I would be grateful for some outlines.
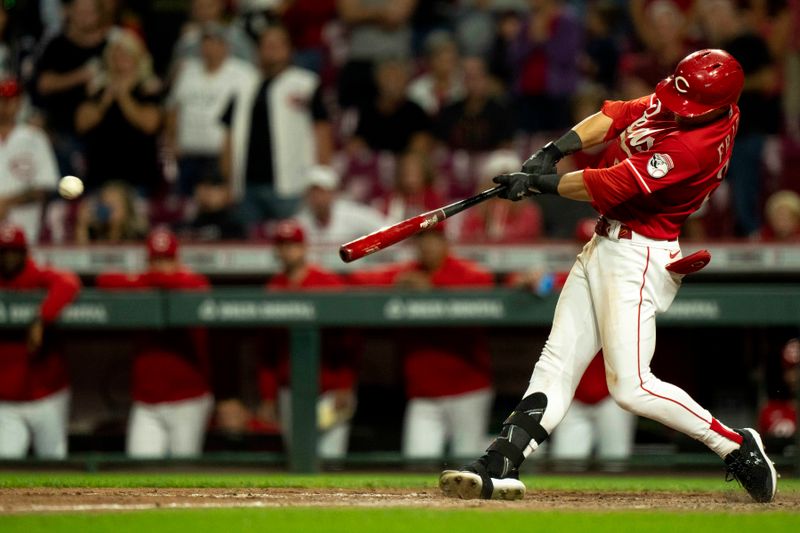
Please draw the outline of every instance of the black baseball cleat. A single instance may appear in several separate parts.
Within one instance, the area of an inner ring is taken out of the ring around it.
[[[439,480],[439,486],[445,496],[453,498],[468,499],[519,500],[525,496],[526,486],[517,478],[518,474],[509,477],[499,478],[494,478],[489,475],[483,463],[480,459],[459,470],[446,470],[441,473]]]
[[[726,469],[726,481],[736,480],[756,502],[767,503],[772,501],[776,492],[777,474],[772,462],[766,455],[760,435],[753,429],[747,428],[734,430],[744,438],[740,448],[732,452],[725,457]]]

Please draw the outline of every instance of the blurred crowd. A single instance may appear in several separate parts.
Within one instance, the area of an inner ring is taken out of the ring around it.
[[[187,240],[255,239],[272,234],[276,220],[297,216],[313,243],[336,243],[486,187],[492,175],[511,169],[548,140],[599,109],[604,99],[631,99],[648,93],[690,50],[710,46],[726,49],[742,63],[747,78],[740,102],[742,119],[725,184],[684,229],[686,239],[745,238],[768,241],[797,241],[800,233],[800,3],[795,0],[178,0],[169,3],[122,0],[21,0],[0,6],[0,161],[0,218],[23,226],[31,243],[141,241],[151,227],[168,226]],[[490,204],[456,220],[448,229],[449,237],[461,242],[523,242],[570,237],[592,208],[534,199],[521,205]],[[58,177],[79,175],[89,193],[78,203],[53,198]],[[589,165],[593,154],[582,153],[563,161],[564,170]]]

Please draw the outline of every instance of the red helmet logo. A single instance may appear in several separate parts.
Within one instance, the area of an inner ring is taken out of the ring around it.
[[[656,95],[664,106],[677,115],[684,117],[698,116],[736,103],[742,90],[744,79],[744,73],[739,62],[724,50],[707,49],[692,53],[679,62],[673,75],[661,81],[656,88]]]

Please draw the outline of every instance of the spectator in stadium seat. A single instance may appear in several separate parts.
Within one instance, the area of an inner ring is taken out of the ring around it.
[[[89,85],[99,74],[102,55],[106,45],[109,30],[102,2],[98,0],[69,0],[64,3],[65,22],[63,31],[48,42],[44,47],[36,65],[34,103],[43,112],[47,127],[50,132],[62,175],[70,174],[83,175],[82,148],[76,135],[74,111],[84,99]]]
[[[255,63],[257,55],[252,41],[243,28],[236,24],[226,22],[225,17],[225,0],[191,0],[190,19],[183,27],[180,36],[173,49],[173,58],[174,66],[179,68],[184,60],[191,58],[200,58],[202,54],[203,28],[210,23],[220,26],[232,56],[249,63]]]
[[[436,137],[448,148],[454,150],[465,150],[471,152],[483,152],[510,147],[514,129],[513,120],[506,103],[493,93],[490,79],[483,59],[472,57],[463,59],[462,66],[464,74],[465,92],[464,98],[443,108],[436,120],[435,131]]]
[[[229,188],[218,174],[210,173],[203,177],[195,188],[194,195],[193,215],[186,223],[181,226],[181,235],[191,240],[196,241],[242,240],[247,236],[247,232],[241,221],[231,200]]]
[[[307,184],[304,174],[311,165],[329,163],[332,156],[332,137],[328,114],[322,100],[319,78],[315,73],[291,65],[291,45],[285,28],[273,25],[264,30],[259,41],[259,51],[262,77],[246,85],[229,104],[221,120],[226,127],[221,163],[223,174],[229,182],[234,199],[241,201],[240,211],[244,222],[250,225],[263,221],[287,218],[295,213]]]
[[[178,192],[185,196],[191,196],[195,185],[203,175],[217,171],[225,131],[218,119],[239,90],[258,76],[257,72],[250,64],[229,55],[224,27],[216,23],[208,23],[201,28],[201,42],[199,58],[190,57],[181,63],[171,93],[167,100],[167,109],[165,135],[167,144],[177,159],[178,167]]]
[[[581,50],[583,33],[580,23],[571,7],[561,0],[529,0],[530,13],[523,22],[516,40],[510,49],[516,74],[515,90],[519,97],[520,125],[524,131],[531,133],[564,129],[570,125],[569,99],[577,87],[579,76],[578,61]]]
[[[325,244],[330,245],[339,245],[376,230],[385,225],[385,219],[378,211],[368,206],[339,197],[338,191],[340,180],[333,168],[322,166],[316,166],[308,170],[306,180],[309,184],[305,195],[304,204],[298,213],[296,218],[303,228],[310,244],[315,245]]]
[[[5,221],[21,226],[29,242],[37,243],[39,238],[43,206],[46,194],[56,188],[58,177],[58,170],[54,153],[49,140],[43,131],[34,126],[18,123],[18,116],[23,96],[20,84],[15,79],[0,80],[0,222]]]
[[[622,58],[622,79],[620,85],[624,99],[634,99],[651,93],[656,83],[673,72],[677,63],[690,52],[702,46],[689,37],[691,22],[691,2],[677,2],[673,0],[636,0],[629,3],[629,15],[643,49],[626,54]]]
[[[328,40],[325,34],[331,23],[337,18],[337,0],[292,0],[281,2],[277,7],[281,11],[280,16],[290,35],[295,51],[294,64],[321,74],[327,65],[328,59]]]
[[[355,107],[374,99],[376,92],[374,84],[374,69],[378,63],[389,58],[407,60],[411,58],[412,50],[412,32],[410,21],[418,0],[338,0],[339,19],[349,27],[348,60],[340,72],[338,88],[340,104],[344,107]]]
[[[47,293],[40,307],[24,328],[6,330],[0,338],[0,459],[21,459],[25,457],[31,444],[37,457],[47,459],[64,459],[67,454],[67,427],[70,396],[66,363],[57,343],[57,328],[54,323],[68,304],[74,300],[80,289],[80,281],[74,274],[38,266],[28,255],[27,243],[22,228],[0,222],[0,290],[18,292],[45,289]]]
[[[408,152],[400,158],[397,165],[394,189],[373,204],[385,217],[387,223],[394,223],[423,212],[438,208],[444,205],[444,199],[437,191],[435,185],[435,175],[429,158],[424,154],[417,152]]]
[[[765,210],[767,223],[762,229],[762,239],[766,241],[789,242],[795,242],[800,241],[800,195],[793,191],[785,190],[777,192],[770,196],[766,203]]]
[[[136,458],[190,457],[199,455],[202,451],[205,432],[214,402],[209,387],[209,369],[208,338],[205,328],[173,328],[163,331],[152,330],[142,334],[137,343],[132,373],[131,394],[133,401],[128,423],[126,451],[129,456]],[[174,234],[164,229],[156,229],[147,237],[148,270],[140,274],[104,273],[97,276],[96,285],[103,290],[127,290],[156,289],[170,291],[200,291],[208,289],[209,283],[205,276],[193,272],[181,264],[177,258],[178,242]]]
[[[768,135],[777,133],[780,127],[780,108],[778,88],[778,73],[766,41],[749,23],[746,10],[741,8],[734,0],[709,0],[703,2],[700,11],[703,27],[714,45],[730,53],[741,65],[745,75],[744,87],[738,102],[741,116],[725,180],[731,188],[737,236],[757,237],[762,225],[761,208],[762,171],[764,148]]]
[[[85,244],[92,242],[109,242],[114,243],[136,241],[144,239],[147,233],[147,223],[145,219],[140,213],[136,194],[132,187],[125,182],[113,181],[104,185],[96,197],[91,197],[84,200],[79,208],[76,222],[74,239],[76,243]]]
[[[460,63],[458,48],[452,37],[446,32],[439,31],[430,34],[426,41],[426,59],[427,71],[413,80],[409,85],[407,93],[409,99],[418,105],[430,116],[436,116],[441,108],[463,98],[465,92]]]
[[[358,109],[358,124],[353,137],[348,144],[348,151],[352,154],[363,153],[368,149],[374,152],[386,151],[398,154],[407,151],[416,151],[427,152],[431,146],[430,120],[421,107],[407,98],[406,94],[409,80],[409,64],[403,60],[389,59],[381,62],[376,66],[375,76],[378,92],[376,97],[362,102]]]
[[[540,208],[535,201],[503,202],[499,199],[492,199],[470,209],[464,215],[458,232],[458,241],[466,243],[517,243],[538,240],[542,233],[542,216]],[[492,178],[498,175],[518,171],[522,165],[520,158],[511,150],[497,150],[488,157],[481,173],[482,180],[477,187],[477,192],[493,187]]]
[[[128,30],[117,30],[110,35],[108,44],[103,53],[103,66],[100,73],[89,86],[88,96],[77,108],[75,115],[75,126],[85,145],[87,169],[84,181],[88,191],[97,189],[107,182],[113,180],[125,181],[145,195],[153,194],[161,184],[161,169],[158,158],[157,143],[158,134],[162,124],[161,97],[161,83],[152,71],[152,61],[144,44],[136,34]]]
[[[320,385],[317,403],[317,425],[319,429],[318,452],[321,458],[342,458],[346,454],[350,430],[350,421],[356,409],[355,383],[356,379],[355,362],[360,351],[358,336],[346,330],[323,331],[321,342]],[[283,291],[343,291],[346,283],[336,274],[325,270],[308,262],[305,234],[302,227],[296,221],[286,220],[277,224],[274,235],[274,241],[281,271],[270,279],[267,288],[270,292]],[[268,340],[263,363],[260,367],[258,378],[261,400],[256,416],[268,426],[279,422],[288,449],[291,432],[291,403],[288,332],[284,329],[271,334]]]
[[[449,442],[451,455],[465,457],[484,449],[489,416],[493,395],[491,387],[491,363],[486,332],[480,328],[465,328],[438,328],[404,332],[397,342],[404,359],[404,373],[408,401],[404,422],[402,452],[406,458],[429,459],[442,457]],[[350,282],[364,286],[392,286],[409,290],[490,288],[493,284],[493,276],[477,265],[451,254],[442,223],[414,237],[417,257],[414,261],[373,271],[356,272],[350,275]]]

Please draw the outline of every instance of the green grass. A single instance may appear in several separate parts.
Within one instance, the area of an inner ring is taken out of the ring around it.
[[[469,531],[477,533],[488,533],[494,531],[533,532],[537,531],[562,532],[567,531],[584,532],[588,531],[619,533],[628,531],[665,532],[757,531],[761,533],[797,531],[800,526],[800,515],[784,513],[726,514],[722,513],[689,513],[685,514],[637,512],[589,513],[550,513],[515,511],[509,512],[479,509],[451,510],[407,509],[292,509],[234,509],[147,511],[134,513],[9,516],[0,517],[0,528],[4,533],[67,532],[90,532],[137,533],[161,531],[191,531],[198,532],[226,531],[268,532],[299,531],[345,533],[379,532],[384,533],[404,532],[427,533],[450,531]]]
[[[379,473],[300,475],[268,473],[256,474],[222,473],[218,474],[198,473],[130,473],[116,472],[106,473],[0,472],[0,488],[26,488],[41,487],[64,488],[132,488],[136,487],[159,488],[343,488],[349,489],[370,488],[435,488],[437,483],[437,474],[391,474]],[[646,490],[669,491],[701,491],[740,490],[735,483],[724,483],[722,473],[718,476],[678,476],[582,475],[566,476],[542,475],[524,476],[523,480],[530,490],[543,489],[641,491]],[[800,492],[800,479],[781,479],[778,486],[782,492]]]
[[[467,502],[462,509],[406,508],[324,508],[304,507],[277,508],[175,509],[89,513],[54,513],[19,515],[0,515],[0,533],[75,532],[152,533],[189,531],[195,533],[240,531],[268,533],[290,531],[368,533],[467,531],[471,533],[488,533],[494,531],[604,532],[623,533],[630,531],[665,532],[759,531],[757,533],[800,531],[800,513],[784,512],[778,507],[753,506],[745,512],[727,513],[717,511],[684,513],[643,510],[621,511],[540,511],[506,505],[502,503],[472,507]],[[313,476],[267,473],[263,474],[151,473],[0,472],[0,489],[44,487],[71,488],[271,488],[394,488],[429,489],[436,486],[436,474],[328,474]],[[538,475],[524,477],[530,491],[549,489],[583,491],[741,491],[734,483],[725,484],[721,476],[577,476]],[[782,479],[780,489],[783,494],[800,492],[800,479]]]

